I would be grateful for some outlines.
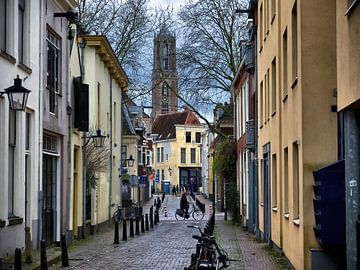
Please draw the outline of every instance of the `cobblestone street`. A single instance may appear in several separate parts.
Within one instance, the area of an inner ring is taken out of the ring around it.
[[[128,241],[121,241],[119,245],[114,245],[113,240],[114,234],[113,230],[96,235],[78,243],[69,248],[70,269],[131,269],[135,270],[146,269],[182,269],[190,263],[190,259],[191,253],[195,252],[196,240],[192,239],[192,234],[199,234],[196,229],[188,228],[187,225],[196,225],[203,227],[206,223],[208,215],[208,201],[202,199],[206,204],[206,215],[203,221],[195,221],[191,219],[183,221],[175,220],[174,214],[179,205],[180,197],[167,196],[163,205],[166,205],[167,217],[165,217],[165,207],[162,207],[160,213],[160,223],[148,232],[141,234],[132,238],[128,238]],[[221,213],[216,215],[217,223],[215,230],[216,238],[218,241],[229,254],[229,258],[237,260],[231,262],[231,266],[226,269],[288,269],[286,268],[279,268],[271,256],[267,255],[264,250],[265,244],[257,242],[250,234],[250,236],[238,226],[233,225],[229,222],[223,221],[223,217]],[[60,262],[49,267],[51,269],[62,269]],[[148,213],[151,201],[144,209],[144,213]],[[120,233],[122,229],[120,225]]]

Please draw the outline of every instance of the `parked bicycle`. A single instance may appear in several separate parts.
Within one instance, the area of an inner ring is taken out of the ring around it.
[[[189,219],[191,215],[195,220],[202,220],[204,217],[204,212],[194,203],[192,202],[189,204],[193,206],[189,207],[191,210],[186,213],[187,212],[181,209],[177,209],[175,215],[176,220],[182,220]]]
[[[217,243],[212,235],[208,235],[204,232],[197,226],[189,225],[188,227],[192,228],[196,228],[200,231],[200,235],[194,235],[191,237],[199,241],[196,246],[196,253],[191,255],[191,262],[189,267],[185,267],[184,270],[218,270],[226,268],[230,265],[230,261],[226,252],[221,246]]]

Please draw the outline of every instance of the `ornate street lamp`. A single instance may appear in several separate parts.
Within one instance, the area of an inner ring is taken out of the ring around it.
[[[132,155],[130,155],[129,159],[125,159],[125,162],[127,162],[128,167],[133,167],[135,159],[134,161],[134,159]]]
[[[94,147],[103,147],[106,136],[102,134],[100,129],[97,129],[95,134],[93,134],[89,136],[82,136],[84,137],[81,137],[85,139],[84,146],[87,146],[91,139],[93,139],[92,140]]]
[[[94,147],[103,147],[106,136],[101,134],[101,130],[99,129],[97,129],[95,134],[90,137],[92,138]]]
[[[19,75],[16,76],[18,77],[14,79],[14,85],[7,88],[0,92],[0,96],[7,94],[9,100],[10,108],[11,110],[20,111],[25,111],[26,106],[28,97],[28,95],[31,91],[26,88],[22,86],[22,81],[19,77]]]

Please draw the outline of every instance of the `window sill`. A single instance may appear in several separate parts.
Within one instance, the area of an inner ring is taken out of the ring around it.
[[[273,22],[276,16],[276,13],[273,13],[271,21],[271,24],[273,24]]]
[[[21,224],[23,223],[23,218],[19,217],[15,217],[17,216],[13,217],[12,217],[8,219],[9,221],[8,227],[9,226],[11,226]]]
[[[10,63],[15,64],[16,62],[16,58],[15,58],[6,52],[2,50],[0,50],[0,56],[1,56],[10,62]]]
[[[297,78],[296,76],[291,85],[291,87],[293,90],[297,84],[298,80],[298,76]]]
[[[353,11],[357,5],[357,3],[358,5],[360,1],[358,0],[354,0],[352,4],[350,5],[345,14],[345,16],[350,16]]]
[[[32,69],[29,67],[22,63],[21,63],[17,65],[19,66],[18,67],[22,70],[30,75],[32,73]]]
[[[288,96],[288,94],[285,94],[282,100],[284,102],[287,100]]]
[[[277,212],[278,208],[277,210],[277,207],[273,207],[272,210],[273,212]]]
[[[295,219],[291,221],[294,223],[293,224],[298,227],[300,226],[300,219]]]
[[[6,221],[5,220],[1,220],[0,218],[0,228],[5,227]]]
[[[284,218],[288,220],[289,218],[289,213],[285,213],[284,216]]]

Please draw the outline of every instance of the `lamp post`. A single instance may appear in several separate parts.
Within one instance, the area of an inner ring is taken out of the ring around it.
[[[99,148],[99,147],[103,147],[106,136],[102,134],[100,129],[97,129],[95,134],[89,135],[91,136],[86,136],[86,135],[82,137],[84,141],[82,148],[83,160],[83,165],[84,163],[83,170],[83,224],[82,237],[84,240],[85,236],[86,214],[86,205],[87,175],[87,161],[86,148],[90,141],[92,140],[94,147]]]
[[[28,95],[31,91],[26,88],[22,86],[22,81],[19,77],[19,75],[17,75],[17,76],[14,80],[14,85],[4,89],[6,91],[0,91],[0,97],[4,95],[5,94],[7,94],[9,101],[10,108],[11,110],[20,111],[25,111],[26,106],[28,97]]]
[[[169,172],[170,177],[174,171],[170,166],[168,170]]]

